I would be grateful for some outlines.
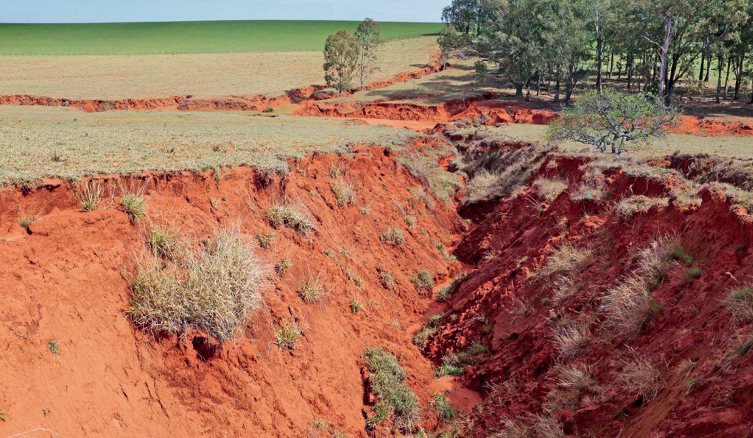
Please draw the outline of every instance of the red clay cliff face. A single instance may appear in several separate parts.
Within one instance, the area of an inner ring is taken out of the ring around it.
[[[681,206],[672,195],[683,182],[673,177],[634,177],[614,168],[604,173],[605,190],[613,194],[610,202],[636,195],[671,198],[669,204],[636,211],[631,217],[620,216],[604,201],[572,201],[570,197],[583,181],[585,158],[551,158],[530,178],[563,178],[570,187],[549,204],[529,188],[514,199],[488,204],[482,219],[454,251],[462,262],[478,266],[446,305],[444,323],[424,352],[438,364],[448,353],[466,351],[476,342],[490,348],[477,365],[466,367],[462,384],[484,393],[483,408],[474,409],[464,436],[485,437],[505,429],[506,418],[530,425],[550,418],[569,436],[625,436],[636,437],[745,436],[753,432],[753,363],[750,359],[751,322],[736,321],[725,302],[734,289],[753,284],[753,259],[749,249],[753,235],[753,219],[743,207],[733,207],[728,199],[711,185],[701,190],[701,205]],[[607,291],[636,271],[636,254],[661,237],[670,235],[693,260],[672,259],[667,272],[651,290],[653,314],[637,336],[625,338],[611,328],[602,308]],[[575,275],[570,296],[559,302],[554,294],[556,280],[538,275],[555,249],[567,244],[593,250],[592,261]],[[642,395],[625,381],[628,365],[640,357],[657,366],[656,394]],[[586,329],[585,345],[573,356],[564,356],[555,337],[556,330],[574,326]],[[592,378],[583,388],[568,392],[563,388],[559,371],[568,367],[579,368]]]
[[[44,426],[64,436],[317,436],[312,426],[318,418],[351,437],[365,436],[365,418],[370,409],[364,392],[362,355],[368,347],[380,347],[396,355],[408,374],[408,382],[425,405],[424,426],[430,428],[438,421],[428,406],[434,373],[429,363],[412,344],[406,329],[419,321],[429,298],[417,291],[408,278],[418,269],[430,270],[440,283],[452,274],[453,266],[444,261],[433,240],[451,244],[452,237],[465,226],[456,213],[438,201],[430,211],[408,193],[407,188],[420,184],[405,170],[396,166],[389,150],[374,148],[358,151],[352,161],[333,155],[316,155],[289,164],[297,171],[266,185],[251,168],[223,169],[219,179],[212,173],[148,174],[131,178],[101,177],[103,185],[146,184],[149,217],[133,225],[118,207],[117,189],[112,207],[80,213],[70,183],[51,180],[25,191],[8,188],[0,191],[0,289],[4,304],[0,310],[0,343],[3,347],[0,404],[6,421],[0,421],[0,435],[5,436]],[[202,333],[188,333],[183,339],[172,336],[155,337],[137,330],[126,316],[134,264],[144,249],[144,231],[150,223],[171,225],[198,242],[220,225],[237,225],[247,234],[275,232],[274,245],[258,254],[270,267],[289,254],[295,266],[282,278],[271,271],[262,309],[252,316],[241,338],[207,358],[201,343]],[[318,229],[309,237],[302,237],[289,229],[272,229],[265,219],[265,209],[282,198],[306,206]],[[296,318],[304,329],[300,345],[292,352],[280,351],[274,343],[273,326]],[[345,178],[353,184],[358,194],[354,206],[337,206],[330,187],[332,166],[343,166]],[[320,303],[304,304],[296,291],[298,284],[318,277],[328,293]],[[378,236],[391,225],[403,229],[407,242],[398,248],[381,243]],[[380,271],[390,271],[398,284],[392,291],[381,286]],[[26,230],[18,225],[19,217],[39,216]],[[417,226],[409,230],[402,218],[409,213],[417,217]],[[350,310],[351,298],[363,303],[364,309],[356,314]],[[364,281],[360,287],[345,275],[346,269]],[[47,349],[53,339],[61,346],[58,355]],[[362,214],[359,207],[368,207],[368,214]],[[323,254],[330,249],[335,258]]]

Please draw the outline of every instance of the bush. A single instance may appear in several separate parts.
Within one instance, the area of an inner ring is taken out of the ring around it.
[[[283,226],[293,229],[300,235],[304,235],[314,230],[315,226],[314,222],[306,214],[302,212],[302,208],[294,206],[290,204],[283,204],[279,203],[272,206],[267,212],[267,217],[271,224],[276,227]]]
[[[753,321],[753,287],[741,287],[732,291],[726,301],[728,307],[739,322],[748,322]]]
[[[374,426],[390,420],[393,422],[393,426],[396,430],[410,432],[414,430],[422,415],[418,399],[412,390],[405,382],[407,375],[393,355],[378,349],[368,349],[364,356],[369,373],[368,382],[370,388],[377,398],[377,402],[374,406],[374,415],[366,421],[369,425]]]
[[[409,229],[413,229],[416,227],[417,223],[417,219],[415,216],[411,215],[407,215],[403,216],[404,223],[405,222]]]
[[[297,287],[297,291],[305,303],[312,303],[321,299],[325,294],[323,287],[315,280],[310,280],[310,281],[302,283]]]
[[[284,276],[287,272],[293,265],[292,260],[290,256],[286,256],[286,257],[282,259],[276,264],[274,268],[276,273],[281,276]]]
[[[424,270],[419,270],[412,276],[410,280],[415,286],[419,291],[423,289],[429,292],[433,291],[434,283],[433,275],[430,271]]]
[[[356,193],[352,185],[345,181],[340,179],[339,179],[330,185],[332,191],[335,196],[337,205],[340,206],[353,203],[354,202]]]
[[[457,290],[467,279],[467,275],[463,274],[455,278],[452,283],[442,288],[436,293],[435,300],[439,302],[446,302]]]
[[[200,328],[221,343],[233,339],[245,323],[249,314],[261,304],[261,287],[264,271],[253,251],[253,247],[244,241],[238,231],[222,230],[217,233],[205,249],[184,252],[181,267],[164,267],[155,260],[139,263],[136,277],[132,286],[133,293],[128,313],[135,324],[146,330],[154,332],[181,333],[190,328]]]
[[[262,249],[268,249],[271,247],[275,237],[275,232],[270,232],[268,233],[257,233],[255,236],[257,241],[259,245]]]
[[[380,241],[383,243],[393,244],[391,245],[399,246],[405,243],[405,238],[402,230],[394,226],[390,226],[380,237]]]
[[[560,356],[564,360],[571,360],[577,358],[593,339],[587,326],[575,325],[577,326],[563,327],[556,331],[554,335],[554,340],[557,346]]]

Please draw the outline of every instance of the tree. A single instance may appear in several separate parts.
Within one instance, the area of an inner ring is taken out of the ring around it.
[[[367,77],[377,69],[374,65],[377,58],[377,51],[379,47],[383,42],[380,37],[380,31],[378,23],[367,17],[358,27],[354,35],[359,47],[357,71],[360,81],[360,87],[363,89]]]
[[[610,91],[600,93],[596,92],[585,95],[571,108],[565,109],[562,116],[550,124],[550,137],[554,140],[570,140],[594,146],[600,151],[621,154],[626,150],[626,144],[630,142],[647,142],[652,138],[661,137],[664,133],[664,128],[671,124],[678,113],[677,108],[665,106],[661,99],[644,94],[628,94]]]
[[[684,77],[693,66],[696,60],[702,53],[706,55],[708,69],[711,59],[711,53],[717,53],[719,46],[731,38],[735,38],[735,33],[749,18],[746,9],[746,0],[633,0],[637,3],[643,31],[641,36],[653,45],[659,59],[658,94],[669,105],[676,83]]]
[[[437,40],[441,52],[440,59],[442,63],[442,69],[446,69],[449,57],[452,52],[471,45],[471,41],[466,34],[458,34],[453,24],[448,24],[441,31]]]
[[[554,102],[559,104],[561,84],[565,86],[565,104],[570,105],[572,94],[577,83],[585,73],[584,64],[589,58],[589,35],[584,18],[583,1],[564,0],[566,1],[551,2],[544,21],[545,28],[542,33],[544,44],[543,51],[548,72],[556,80]]]
[[[328,37],[325,44],[324,53],[325,62],[323,66],[325,73],[325,80],[328,86],[332,87],[338,90],[338,95],[341,95],[343,91],[351,88],[351,83],[357,67],[359,51],[359,45],[355,38],[348,32],[344,30],[340,30],[335,34]]]

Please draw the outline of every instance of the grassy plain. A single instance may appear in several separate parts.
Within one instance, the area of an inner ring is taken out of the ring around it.
[[[320,51],[310,52],[268,52],[197,54],[190,55],[39,57],[0,57],[0,93],[8,95],[23,94],[74,99],[95,99],[112,100],[130,98],[158,98],[189,94],[198,97],[218,97],[232,95],[267,94],[272,95],[303,86],[323,83],[323,56]],[[378,65],[380,69],[372,79],[384,79],[398,73],[416,69],[426,64],[431,53],[438,50],[435,36],[388,41],[379,52]]]
[[[410,130],[354,124],[349,121],[311,117],[279,116],[274,117],[256,116],[245,113],[211,112],[127,112],[85,113],[75,109],[56,107],[0,107],[0,182],[32,180],[45,176],[76,178],[93,173],[128,173],[149,170],[198,170],[219,166],[251,165],[274,168],[280,165],[280,160],[289,157],[302,157],[311,152],[347,151],[349,146],[357,142],[398,148],[407,138],[418,134]]]
[[[640,158],[655,158],[670,155],[677,151],[693,154],[706,153],[726,157],[753,158],[753,140],[749,137],[730,137],[702,136],[670,133],[662,138],[653,140],[649,145],[635,144],[625,156],[634,156]],[[521,124],[510,124],[491,128],[481,133],[495,139],[544,143],[548,142],[547,133],[548,127],[543,125]],[[594,152],[593,148],[577,142],[561,142],[558,147],[564,152]]]
[[[183,53],[267,52],[272,51],[321,51],[327,36],[343,29],[354,32],[359,22],[354,21],[318,21],[250,20],[246,21],[214,21],[192,22],[63,24],[0,24],[0,54],[5,55],[108,55],[131,54]],[[443,25],[439,23],[382,22],[380,26],[382,37],[389,40],[439,33]]]

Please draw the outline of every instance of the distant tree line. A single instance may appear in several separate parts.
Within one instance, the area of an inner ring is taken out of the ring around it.
[[[360,84],[360,88],[363,89],[366,81],[378,68],[376,64],[378,49],[383,42],[380,36],[380,31],[378,23],[367,17],[358,27],[354,35],[345,30],[340,30],[335,34],[328,37],[325,43],[324,54],[325,62],[323,66],[327,85],[336,89],[339,96],[344,91],[352,88],[353,81],[357,79]]]
[[[712,69],[717,77],[716,90],[717,102],[722,94],[736,100],[741,98],[741,85],[751,79],[750,59],[753,55],[753,0],[453,0],[451,5],[444,9],[442,19],[447,25],[438,38],[444,62],[452,51],[462,50],[482,59],[483,64],[495,67],[515,88],[517,97],[529,96],[533,85],[539,89],[543,82],[552,83],[555,103],[562,100],[569,105],[574,87],[588,75],[595,75],[595,89],[602,92],[605,78],[624,78],[627,89],[651,93],[670,105],[680,80],[709,81]],[[484,72],[480,65],[476,72]]]

